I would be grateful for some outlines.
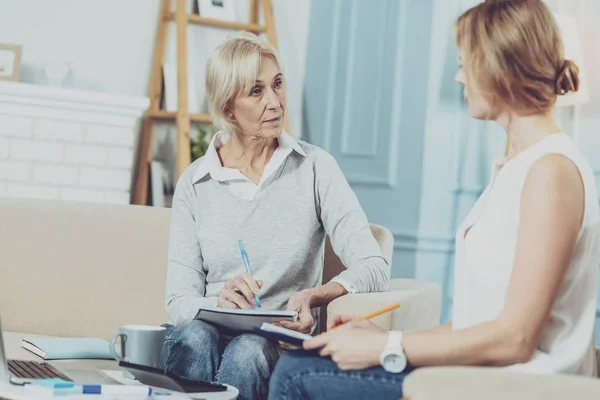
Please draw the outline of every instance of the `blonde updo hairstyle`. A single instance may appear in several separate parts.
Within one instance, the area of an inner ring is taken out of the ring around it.
[[[233,102],[238,95],[250,92],[260,71],[261,59],[264,55],[270,57],[283,72],[278,52],[267,42],[260,39],[254,34],[243,31],[236,36],[223,42],[214,50],[207,63],[205,81],[209,110],[215,127],[232,135],[238,127],[235,120],[227,115],[232,111]]]
[[[507,107],[521,115],[544,112],[550,110],[556,103],[557,95],[577,91],[579,87],[578,66],[572,61],[564,59],[564,50],[558,27],[551,12],[542,0],[486,0],[462,14],[457,21],[455,27],[455,38],[464,66],[467,81],[486,99],[491,106],[502,106]]]

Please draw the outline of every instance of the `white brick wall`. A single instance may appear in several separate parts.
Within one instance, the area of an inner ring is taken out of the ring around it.
[[[49,199],[54,200],[59,199],[59,188],[51,186],[35,185],[12,184],[8,184],[6,194],[9,197],[32,198]]]
[[[80,173],[80,186],[94,188],[114,189],[126,191],[130,189],[130,181],[131,175],[130,171],[124,170],[103,169],[97,168],[81,168]]]
[[[81,142],[83,139],[83,128],[82,124],[74,122],[42,119],[40,120],[35,120],[33,135],[35,138],[42,139],[56,140],[76,142]]]
[[[0,181],[9,182],[30,181],[32,174],[32,167],[30,163],[14,161],[0,161]]]
[[[32,140],[23,140],[13,139],[11,143],[11,159],[18,160],[25,160],[46,161],[55,163],[62,162],[63,159],[64,145],[56,142]]]
[[[78,188],[65,188],[60,190],[60,198],[63,200],[77,201],[90,202],[105,202],[105,196],[104,192],[97,190],[90,190]]]
[[[5,115],[0,115],[0,137],[32,137],[32,121],[33,120],[21,117],[16,117]]]
[[[78,168],[74,167],[44,165],[43,165],[37,165],[34,169],[33,181],[36,183],[46,183],[54,185],[76,185],[78,178]]]
[[[109,151],[106,147],[91,145],[67,145],[65,148],[65,163],[74,164],[98,166],[103,166],[107,164],[110,149]]]
[[[128,204],[130,200],[131,178],[131,171],[134,165],[134,152],[132,147],[134,138],[134,129],[105,125],[36,119],[29,120],[0,115],[0,196],[69,200],[76,201]]]
[[[132,170],[135,163],[134,143],[139,131],[138,121],[149,104],[148,98],[101,94],[94,92],[76,91],[24,83],[0,82],[0,196],[20,197],[129,204]]]
[[[130,194],[127,192],[123,192],[107,191],[106,193],[105,191],[106,201],[107,203],[124,204],[125,204],[129,203],[130,199]]]
[[[9,144],[10,144],[9,140],[7,139],[0,138],[0,160],[3,160],[8,158],[10,152],[10,148]]]
[[[85,140],[86,143],[93,143],[113,145],[119,145],[129,147],[133,146],[134,140],[134,132],[129,128],[118,127],[107,125],[99,125],[95,124],[93,125],[87,125]]]
[[[109,154],[108,165],[115,167],[131,168],[133,164],[134,155],[132,149],[116,148],[110,150]]]

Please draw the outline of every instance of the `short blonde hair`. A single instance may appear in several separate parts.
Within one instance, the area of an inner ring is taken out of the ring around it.
[[[261,56],[270,56],[282,71],[282,67],[278,52],[268,43],[260,39],[254,34],[243,31],[236,36],[227,40],[218,46],[208,60],[206,71],[205,82],[209,108],[213,123],[217,128],[233,134],[237,126],[234,120],[227,116],[227,112],[230,108],[233,101],[238,94],[250,92],[260,71]]]
[[[564,48],[556,22],[551,12],[542,0],[486,0],[462,14],[457,21],[455,27],[455,34],[457,45],[465,66],[466,77],[491,105],[504,105],[521,114],[526,114],[549,111],[554,105],[558,94],[563,94],[577,91],[579,86],[578,67],[574,62],[564,59]]]

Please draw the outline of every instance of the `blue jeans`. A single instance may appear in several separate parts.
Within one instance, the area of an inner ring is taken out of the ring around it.
[[[160,367],[167,371],[183,377],[228,384],[237,387],[240,393],[240,399],[266,399],[267,395],[269,380],[275,364],[280,356],[276,345],[257,335],[251,334],[243,334],[233,338],[228,342],[214,326],[199,320],[194,320],[177,326],[167,325],[167,331],[160,359]]]
[[[352,400],[375,399],[379,400],[392,399],[397,400],[402,397],[402,384],[405,377],[410,371],[397,374],[387,372],[381,367],[371,368],[358,371],[341,371],[330,358],[321,358],[313,352],[296,351],[285,354],[278,362],[270,382],[269,400],[306,399],[329,399]]]

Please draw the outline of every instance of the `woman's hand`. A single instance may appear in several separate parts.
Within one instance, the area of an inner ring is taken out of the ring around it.
[[[256,280],[247,273],[243,273],[226,282],[225,286],[221,290],[217,302],[217,307],[236,309],[252,309],[256,304],[253,294],[258,294],[264,283],[262,280]]]
[[[311,312],[311,302],[312,296],[309,289],[297,293],[290,298],[287,305],[287,310],[298,312],[298,319],[296,322],[284,321],[280,321],[279,324],[283,327],[305,333],[310,333],[313,327],[315,321]]]
[[[334,328],[345,324],[350,322],[355,319],[359,317],[357,316],[341,315],[336,315],[332,320],[328,322],[328,326],[327,329],[330,330]]]
[[[305,341],[303,345],[304,349],[311,350],[320,349],[319,354],[325,357],[329,355],[341,370],[358,370],[380,365],[380,356],[383,351],[388,339],[388,332],[384,331],[369,321],[363,321],[356,323],[351,323],[338,329],[332,330],[317,336],[310,340]],[[336,317],[336,319],[343,320],[349,317]]]

